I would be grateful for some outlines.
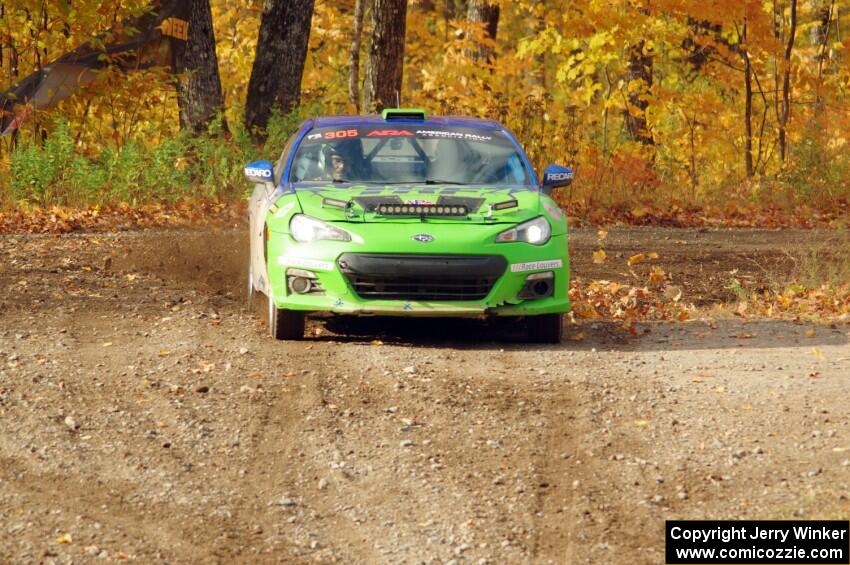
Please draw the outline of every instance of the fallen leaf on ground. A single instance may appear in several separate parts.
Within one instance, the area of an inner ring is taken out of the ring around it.
[[[607,258],[607,253],[601,249],[593,253],[593,262],[596,264],[601,264],[605,262]]]
[[[672,300],[674,302],[678,302],[682,297],[683,292],[681,287],[676,286],[672,285],[665,288],[664,295],[668,300]]]
[[[650,272],[649,281],[649,285],[656,287],[663,285],[666,281],[666,273],[659,267],[653,266]],[[679,291],[679,297],[681,297],[681,290],[677,287],[670,286],[665,289],[665,297],[671,298],[668,294],[669,289],[675,289]]]
[[[633,266],[638,264],[646,260],[646,255],[642,253],[637,254],[633,255],[628,258],[627,262],[629,266]]]
[[[649,259],[658,259],[659,255],[655,252],[652,252],[647,254],[641,253],[636,254],[629,257],[628,262],[628,266],[633,266],[643,262]]]

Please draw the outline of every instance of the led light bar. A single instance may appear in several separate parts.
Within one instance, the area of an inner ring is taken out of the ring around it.
[[[382,204],[377,207],[375,211],[379,214],[385,216],[449,216],[460,217],[468,215],[468,209],[464,206],[442,205],[430,205]]]

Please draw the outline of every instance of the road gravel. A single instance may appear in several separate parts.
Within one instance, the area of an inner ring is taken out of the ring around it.
[[[570,324],[562,344],[543,346],[519,342],[520,329],[465,320],[324,319],[311,321],[306,342],[274,342],[243,296],[246,240],[241,230],[217,232],[151,232],[89,235],[0,237],[0,563],[100,563],[129,560],[141,563],[662,563],[665,519],[846,518],[850,507],[850,432],[846,393],[850,377],[850,328],[722,317],[677,324],[643,324],[634,338],[606,322]],[[610,262],[594,266],[590,254],[601,246],[595,229],[574,233],[573,261],[579,277],[631,281],[624,260],[634,253],[652,251],[689,298],[707,305],[728,301],[730,276],[744,276],[764,285],[788,275],[809,249],[833,237],[825,232],[618,229],[604,240]]]

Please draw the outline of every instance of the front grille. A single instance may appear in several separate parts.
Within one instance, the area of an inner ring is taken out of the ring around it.
[[[339,260],[340,268],[347,278],[356,294],[364,300],[471,301],[483,300],[489,294],[493,286],[506,268],[506,260],[500,256],[406,255],[345,254]]]

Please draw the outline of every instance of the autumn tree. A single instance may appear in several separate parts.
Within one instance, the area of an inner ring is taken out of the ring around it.
[[[625,77],[628,103],[624,111],[624,118],[627,130],[631,138],[644,145],[654,145],[647,121],[647,110],[649,106],[649,97],[653,82],[653,58],[651,46],[644,40],[640,40],[628,47],[628,56],[627,71]]]
[[[792,54],[795,43],[798,25],[798,19],[797,10],[798,4],[797,0],[790,0],[789,11],[789,20],[785,26],[784,10],[781,9],[782,4],[776,3],[783,12],[774,16],[783,26],[775,22],[774,26],[778,40],[784,40],[784,50],[781,62],[782,73],[781,98],[777,105],[778,139],[781,161],[785,163],[787,155],[787,127],[791,112],[791,94]],[[780,91],[778,73],[777,74],[777,91]]]
[[[362,30],[366,0],[355,0],[355,8],[353,18],[352,37],[349,52],[349,99],[358,114],[360,111],[360,56],[362,37]]]
[[[493,45],[497,36],[500,13],[500,8],[498,4],[491,3],[486,0],[469,0],[468,7],[467,18],[470,24],[483,27],[484,36],[482,37],[485,41],[477,43],[477,48],[471,50],[471,56],[475,62],[491,62],[494,52]]]
[[[218,66],[215,37],[212,25],[212,16],[209,0],[189,0],[191,4],[189,15],[189,31],[187,41],[172,41],[173,70],[180,75],[177,85],[180,128],[198,133],[206,130],[210,122],[217,115],[223,113],[224,105]]]
[[[314,0],[268,0],[263,3],[263,11],[255,57],[248,87],[245,115],[245,126],[260,138],[275,107],[286,113],[300,102],[301,84],[307,51],[314,5]]]
[[[380,111],[387,107],[393,107],[399,102],[402,88],[406,27],[407,0],[374,0],[371,15],[372,32],[369,43],[366,65],[366,80],[363,105],[368,110]]]
[[[812,0],[815,15],[816,25],[812,26],[811,39],[812,43],[815,47],[817,71],[815,86],[815,106],[817,111],[822,110],[822,88],[824,65],[828,56],[828,52],[829,38],[835,16],[836,7],[836,0]]]
[[[623,113],[627,132],[632,139],[646,146],[654,145],[647,119],[647,112],[649,107],[653,80],[654,50],[652,41],[641,37],[630,39],[627,46],[628,60],[624,81],[626,86],[627,102]],[[645,28],[645,22],[651,18],[648,6],[634,0],[627,5],[624,17],[631,19],[633,23],[630,27],[642,35],[641,31]]]

